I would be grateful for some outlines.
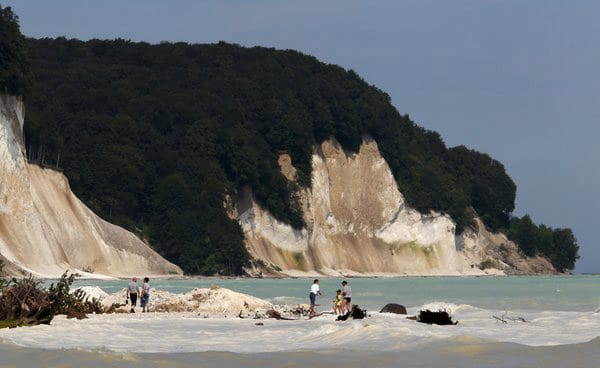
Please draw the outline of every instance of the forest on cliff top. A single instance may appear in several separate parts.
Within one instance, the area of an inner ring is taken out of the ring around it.
[[[578,248],[571,230],[537,226],[529,217],[513,218],[516,187],[500,162],[463,146],[448,148],[438,134],[418,126],[409,117],[398,112],[386,93],[368,84],[353,71],[320,62],[315,58],[295,51],[257,47],[247,48],[235,44],[139,43],[119,39],[82,41],[59,38],[55,39],[25,39],[27,58],[35,80],[4,92],[26,92],[25,135],[29,160],[63,169],[75,193],[97,214],[144,237],[164,256],[191,274],[239,274],[250,259],[244,245],[241,227],[227,216],[224,202],[227,195],[235,198],[238,188],[251,186],[257,201],[277,219],[299,229],[305,226],[296,194],[298,188],[311,186],[311,156],[314,145],[334,137],[348,153],[357,152],[364,136],[374,137],[408,203],[423,213],[433,210],[451,215],[459,231],[473,224],[474,215],[480,216],[489,229],[504,231],[518,242],[526,255],[546,255],[558,270],[574,268]],[[276,159],[282,150],[289,153],[298,172],[298,180],[290,184],[281,173]]]

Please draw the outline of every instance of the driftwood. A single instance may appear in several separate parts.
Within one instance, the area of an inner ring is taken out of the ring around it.
[[[79,320],[86,319],[88,318],[86,314],[80,311],[69,311],[66,315],[67,319],[72,319],[74,318]]]
[[[267,311],[266,310],[266,314],[269,318],[273,318],[277,320],[294,320],[296,319],[292,318],[283,317],[280,312],[279,312],[272,309]]]
[[[427,324],[448,325],[454,325],[458,324],[458,321],[454,322],[448,312],[444,310],[442,310],[435,312],[428,310],[420,311],[416,321]]]
[[[360,309],[358,305],[353,305],[351,314],[353,319],[364,319],[366,316],[367,318],[367,311],[362,309]]]
[[[105,309],[97,298],[90,299],[80,288],[71,294],[70,288],[77,274],[68,275],[66,271],[57,283],[50,286],[48,290],[42,289],[40,281],[35,280],[32,276],[19,280],[14,278],[9,281],[1,280],[0,287],[0,327],[11,327],[44,324],[49,324],[56,314],[65,314],[70,318],[84,319],[87,313],[104,313]]]
[[[497,320],[503,323],[507,323],[508,321],[515,322],[522,322],[526,323],[530,322],[526,320],[522,317],[512,317],[508,316],[506,312],[500,317],[493,315],[492,317]]]
[[[8,286],[4,287],[0,296],[0,321],[11,321],[11,325],[22,326],[44,324],[49,324],[55,315],[51,300],[47,292],[40,288],[40,282],[35,280],[31,277],[20,280],[13,279]]]
[[[503,323],[507,323],[508,322],[504,319],[500,317],[495,316],[491,316],[495,319]]]
[[[366,310],[360,309],[361,308],[357,305],[353,305],[352,308],[351,312],[347,312],[346,314],[338,316],[336,320],[337,321],[344,321],[351,317],[354,319],[363,319],[368,316]]]

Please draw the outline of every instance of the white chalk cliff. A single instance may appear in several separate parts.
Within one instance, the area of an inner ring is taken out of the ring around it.
[[[316,148],[312,157],[312,188],[300,193],[307,228],[298,231],[276,220],[254,201],[250,187],[240,192],[232,212],[244,230],[248,250],[256,261],[251,273],[273,273],[293,276],[324,275],[380,276],[405,275],[459,275],[552,273],[554,268],[543,258],[525,258],[519,254],[517,246],[501,234],[490,234],[478,220],[479,231],[468,230],[458,236],[455,232],[455,224],[449,216],[437,213],[422,214],[408,206],[399,190],[389,167],[372,139],[366,137],[357,154],[347,153],[334,141],[326,141]],[[282,172],[289,180],[295,180],[295,170],[289,156],[284,154],[279,159]]]
[[[71,191],[66,177],[60,172],[28,164],[26,160],[22,133],[24,118],[24,105],[17,97],[1,95],[0,100],[0,257],[4,262],[9,273],[30,273],[42,277],[58,277],[67,269],[90,277],[182,274],[181,269],[167,261],[131,233],[98,217],[77,198]]]

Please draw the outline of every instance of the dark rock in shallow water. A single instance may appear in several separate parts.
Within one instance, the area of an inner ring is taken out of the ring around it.
[[[433,312],[429,310],[420,311],[416,321],[423,323],[442,325],[455,325],[459,322],[453,322],[448,312],[444,311]]]
[[[380,313],[388,313],[403,314],[407,314],[406,308],[402,305],[393,303],[389,303],[381,309]]]

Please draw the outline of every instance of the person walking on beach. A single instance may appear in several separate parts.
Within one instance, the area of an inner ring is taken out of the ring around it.
[[[135,309],[137,301],[138,294],[139,292],[137,284],[137,278],[133,277],[129,284],[127,288],[128,298],[131,302],[131,306],[130,313],[135,313]]]
[[[344,280],[342,283],[342,289],[343,301],[341,306],[341,310],[343,314],[345,307],[347,311],[349,314],[351,311],[351,305],[352,291],[350,285],[348,285],[348,282]]]
[[[312,317],[316,315],[315,310],[316,300],[316,296],[321,294],[319,286],[319,280],[315,279],[312,284],[310,289],[309,300],[310,298],[310,303],[309,316]]]
[[[150,291],[149,278],[145,277],[141,292],[141,297],[140,304],[142,308],[142,312],[147,312],[149,311],[148,302],[149,304]]]

